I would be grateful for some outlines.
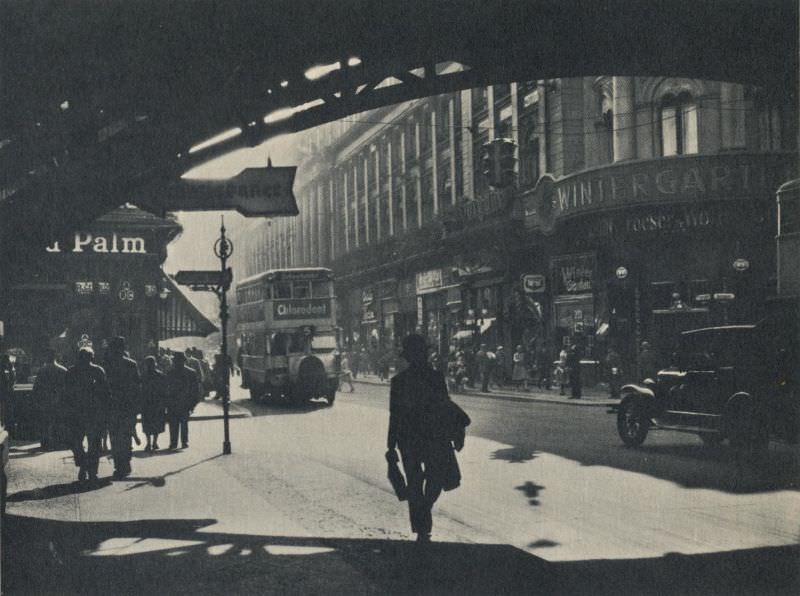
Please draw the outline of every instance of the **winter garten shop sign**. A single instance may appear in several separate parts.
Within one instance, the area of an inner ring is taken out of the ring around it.
[[[584,171],[552,182],[551,192],[534,191],[525,196],[526,227],[547,229],[550,217],[556,221],[561,218],[630,206],[651,206],[678,203],[700,204],[711,201],[748,200],[761,198],[770,200],[781,181],[790,176],[791,155],[770,153],[702,156],[683,156],[632,162]]]

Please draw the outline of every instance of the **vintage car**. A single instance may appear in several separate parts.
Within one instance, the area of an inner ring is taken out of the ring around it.
[[[771,437],[796,444],[798,437],[798,424],[797,355],[788,341],[782,342],[779,333],[762,323],[755,325],[734,325],[691,330],[680,334],[678,349],[672,356],[671,367],[657,372],[657,379],[646,379],[642,384],[626,385],[621,389],[622,399],[617,410],[617,428],[622,441],[629,446],[641,445],[650,430],[672,430],[698,434],[705,444],[719,444],[727,438],[733,446],[763,449]]]

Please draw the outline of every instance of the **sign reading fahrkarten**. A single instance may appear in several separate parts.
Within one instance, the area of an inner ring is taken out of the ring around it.
[[[215,179],[181,179],[165,188],[163,196],[154,199],[163,210],[176,211],[235,210],[245,216],[293,216],[299,214],[293,190],[296,167],[274,167],[270,165],[263,168],[247,168],[233,178],[221,180]]]

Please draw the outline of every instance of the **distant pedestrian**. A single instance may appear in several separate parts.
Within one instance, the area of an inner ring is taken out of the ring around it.
[[[502,345],[497,347],[495,354],[496,357],[494,374],[495,382],[500,389],[507,383],[508,371],[508,356],[503,346]]]
[[[109,400],[109,388],[104,369],[93,363],[94,353],[90,347],[83,347],[78,352],[76,364],[69,369],[65,376],[65,398],[62,413],[76,467],[79,467],[78,481],[97,481],[101,444],[101,435],[104,431]]]
[[[551,386],[551,378],[553,366],[552,357],[552,352],[550,347],[547,343],[543,341],[540,346],[537,353],[537,366],[539,370],[538,387],[547,390],[549,390]]]
[[[37,373],[33,387],[33,395],[39,415],[40,425],[40,437],[42,449],[51,449],[57,445],[59,432],[60,409],[63,407],[65,384],[67,369],[59,363],[54,350],[48,349],[45,354],[45,363]]]
[[[141,407],[141,382],[137,364],[126,355],[124,338],[116,337],[110,340],[104,366],[110,390],[108,413],[108,427],[115,470],[114,479],[121,479],[131,474],[131,438],[139,439],[136,433],[136,416]]]
[[[518,345],[512,357],[513,364],[512,375],[512,382],[516,385],[521,385],[523,389],[527,392],[529,375],[526,360],[526,355],[522,345]]]
[[[214,399],[221,399],[226,389],[226,377],[229,373],[229,369],[226,369],[224,365],[223,355],[218,353],[214,355],[214,363],[211,369],[211,375],[213,382],[213,389],[215,393]]]
[[[205,387],[205,378],[203,368],[199,360],[195,356],[194,348],[187,348],[184,353],[186,365],[195,372],[198,382],[198,391],[201,399],[206,396]]]
[[[481,380],[481,392],[489,392],[489,388],[488,386],[490,375],[489,371],[490,367],[490,361],[488,353],[488,348],[486,344],[481,344],[478,351],[475,356],[478,375]]]
[[[170,449],[176,449],[180,440],[182,448],[188,448],[188,421],[192,411],[201,398],[200,387],[197,378],[197,373],[186,365],[186,356],[179,352],[174,356],[173,368],[167,376],[167,406],[166,410],[170,436]]]
[[[609,382],[610,397],[615,399],[620,397],[620,381],[622,376],[621,365],[621,357],[612,345],[608,351],[606,357],[606,366]]]
[[[13,393],[16,380],[15,368],[8,354],[2,354],[0,357],[0,420],[8,431],[12,426],[16,424],[13,408]]]
[[[348,353],[344,353],[341,359],[340,364],[341,370],[339,378],[339,384],[340,390],[344,383],[349,384],[349,393],[354,391],[352,370],[351,369],[350,358]]]
[[[575,341],[570,347],[567,353],[567,368],[571,392],[570,399],[580,399],[582,396],[582,375],[581,366],[582,350],[580,345]]]
[[[416,534],[418,542],[429,542],[432,529],[432,508],[442,491],[454,488],[459,484],[460,476],[453,449],[459,450],[463,447],[465,427],[470,419],[450,401],[444,377],[441,372],[436,371],[428,364],[426,341],[421,335],[413,334],[404,338],[401,355],[410,365],[391,379],[389,428],[387,438],[387,460],[397,462],[397,455],[395,449],[399,448],[407,481],[407,492],[412,532]],[[460,412],[460,417],[450,415],[454,411]]]
[[[165,431],[166,395],[167,390],[166,377],[156,366],[156,359],[149,355],[144,362],[144,370],[142,376],[142,404],[141,408],[142,426],[146,439],[145,451],[159,450],[158,435]]]
[[[352,373],[353,379],[357,379],[360,369],[361,357],[358,349],[354,348],[350,354],[350,365]]]
[[[568,382],[568,369],[567,365],[568,355],[568,351],[566,348],[562,348],[559,353],[558,360],[555,371],[555,380],[559,387],[559,393],[561,396],[565,395],[565,388]]]
[[[649,379],[656,380],[658,369],[659,369],[657,356],[648,341],[643,341],[641,344],[641,348],[639,362],[642,380]]]

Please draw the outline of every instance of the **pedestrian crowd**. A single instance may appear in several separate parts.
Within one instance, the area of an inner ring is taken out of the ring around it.
[[[96,481],[101,453],[108,448],[114,467],[113,478],[120,479],[130,476],[133,445],[142,446],[147,453],[159,449],[159,438],[168,428],[170,449],[189,448],[189,418],[198,402],[213,392],[218,399],[225,390],[223,361],[218,354],[212,368],[197,348],[188,348],[184,353],[162,349],[144,359],[141,368],[129,355],[124,337],[115,337],[108,342],[102,361],[98,362],[93,346],[87,342],[78,347],[74,365],[68,369],[60,363],[54,350],[48,350],[45,364],[38,371],[33,384],[33,398],[38,407],[38,430],[43,450],[66,446],[72,451],[79,481]],[[13,366],[7,365],[3,359],[0,380],[3,384],[3,406],[12,401],[4,398],[13,387]],[[137,423],[140,419],[144,442],[137,432]]]

